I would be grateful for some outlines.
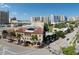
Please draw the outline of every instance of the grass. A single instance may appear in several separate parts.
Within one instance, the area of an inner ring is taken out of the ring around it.
[[[70,44],[69,47],[65,48],[62,48],[63,53],[66,55],[76,55],[75,49],[76,41],[77,40],[79,40],[79,33],[77,33],[73,39],[74,40],[69,43]]]
[[[76,55],[75,48],[75,46],[70,46],[66,48],[62,48],[63,54],[68,55]]]
[[[79,33],[78,32],[75,36],[74,38],[73,36],[73,40],[68,44],[73,45],[75,46],[76,42],[76,39],[77,41],[79,37]]]
[[[75,42],[76,42],[76,37],[73,37],[73,40],[69,44],[71,45],[72,44],[72,45],[75,45]],[[74,39],[75,39],[75,40]],[[74,41],[73,41],[74,40]]]
[[[49,32],[52,32],[53,26],[51,25],[49,25]]]

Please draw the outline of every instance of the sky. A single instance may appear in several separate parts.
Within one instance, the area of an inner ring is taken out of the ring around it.
[[[14,16],[19,20],[28,20],[31,18],[29,17],[36,16],[48,16],[52,14],[57,15],[64,15],[68,17],[75,16],[79,16],[79,4],[77,3],[10,3],[4,4],[6,3],[0,3],[0,10],[9,10],[10,18],[14,17]]]

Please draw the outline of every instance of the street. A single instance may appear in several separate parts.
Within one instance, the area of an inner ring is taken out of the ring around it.
[[[71,33],[67,34],[65,38],[64,39],[60,38],[60,39],[54,42],[49,45],[50,47],[50,49],[46,47],[45,47],[41,49],[34,48],[26,47],[25,47],[11,43],[9,43],[3,39],[0,39],[0,55],[57,55],[55,54],[60,55],[61,54],[62,56],[62,52],[60,48],[61,47],[67,47],[70,41],[72,41],[74,36],[75,36],[78,30],[78,28],[74,28],[76,29]],[[69,40],[66,39],[69,38]]]
[[[30,55],[28,54],[33,55],[47,55],[51,54],[48,49],[44,48],[40,49],[34,48],[25,47],[18,45],[14,45],[16,44],[9,43],[1,39],[0,40],[0,45],[2,45],[0,48],[0,54],[3,55],[3,54],[6,55]]]
[[[32,55],[39,55],[37,54],[42,55],[47,55],[51,54],[48,49],[45,48],[41,49],[33,48],[25,47],[11,43],[9,43],[2,39],[0,39],[0,55],[26,55],[24,54],[29,55],[29,54]],[[3,30],[8,29],[12,29],[8,27],[3,27],[5,28],[0,28],[0,34]]]
[[[50,48],[53,50],[55,50],[61,52],[61,47],[68,47],[70,42],[73,40],[73,36],[74,38],[77,32],[78,32],[78,28],[75,28],[73,32],[67,34],[65,38],[64,39],[60,38],[56,41],[50,44]],[[66,39],[69,38],[69,40]]]

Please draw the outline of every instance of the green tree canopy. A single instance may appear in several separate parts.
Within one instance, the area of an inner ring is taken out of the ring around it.
[[[71,25],[69,26],[71,30],[74,30],[74,27]]]
[[[49,25],[45,23],[44,26],[44,31],[49,31]]]
[[[75,47],[74,46],[70,46],[66,48],[62,48],[63,53],[66,55],[75,55],[76,54],[75,49]]]
[[[57,36],[58,37],[65,38],[65,33],[62,31],[57,31],[55,32]]]
[[[13,30],[11,33],[10,31],[10,36],[12,36],[16,37],[16,34]]]
[[[16,36],[19,40],[21,38],[21,34],[17,34]]]
[[[6,34],[7,36],[8,32],[7,30],[3,30],[2,33],[2,34]]]
[[[56,24],[55,27],[56,28],[61,28],[59,29],[64,28],[66,27],[66,24],[64,23],[58,23],[60,24]]]
[[[32,36],[31,40],[36,41],[34,40],[38,40],[38,39],[37,35],[32,35]]]

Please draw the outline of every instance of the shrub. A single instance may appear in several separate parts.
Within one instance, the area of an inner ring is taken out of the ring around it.
[[[75,48],[74,46],[70,46],[66,48],[62,48],[63,53],[66,55],[76,55]]]
[[[56,32],[57,37],[65,38],[65,33],[63,31],[60,31]]]

